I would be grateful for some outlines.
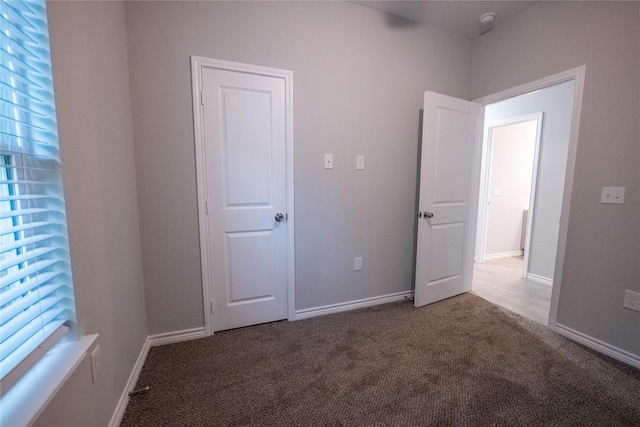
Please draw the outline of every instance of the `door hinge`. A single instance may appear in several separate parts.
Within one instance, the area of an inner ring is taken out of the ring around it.
[[[208,201],[205,201],[205,211],[207,215],[209,214],[208,205]]]
[[[200,99],[201,105],[205,106],[204,105],[204,98],[203,91],[200,91]]]
[[[210,310],[212,314],[214,311],[214,302],[212,299],[210,302]]]

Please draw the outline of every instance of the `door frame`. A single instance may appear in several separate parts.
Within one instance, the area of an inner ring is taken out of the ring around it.
[[[213,335],[213,293],[211,285],[211,272],[209,263],[211,251],[209,244],[209,227],[207,217],[206,157],[205,152],[204,120],[201,97],[202,93],[202,70],[208,68],[261,75],[283,79],[285,88],[285,108],[286,166],[287,262],[287,306],[288,320],[295,320],[295,239],[294,234],[295,226],[294,203],[294,139],[293,116],[293,71],[284,70],[197,56],[191,56],[191,70],[195,155],[200,251],[200,257],[202,281],[203,309],[206,336]]]
[[[492,156],[494,147],[493,144],[493,130],[498,127],[513,125],[531,121],[536,121],[536,131],[532,169],[529,205],[529,212],[526,226],[524,248],[524,261],[523,276],[526,277],[528,272],[528,257],[531,238],[531,234],[533,219],[533,212],[535,212],[535,197],[537,185],[538,171],[538,166],[541,142],[544,113],[540,112],[485,124],[485,131],[483,140],[481,173],[480,184],[480,199],[478,215],[478,246],[476,250],[477,263],[485,263],[486,247],[488,233],[489,205],[488,205],[490,189],[490,178],[493,167]]]
[[[481,98],[473,101],[486,105],[544,88],[569,81],[575,81],[575,85],[573,101],[573,110],[570,128],[569,144],[560,221],[556,259],[548,324],[548,329],[556,330],[560,291],[563,272],[568,230],[568,226],[577,150],[586,67],[583,65],[578,67],[565,71]]]

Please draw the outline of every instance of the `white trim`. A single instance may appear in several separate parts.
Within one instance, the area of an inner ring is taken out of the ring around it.
[[[526,278],[528,280],[542,284],[552,287],[553,285],[553,280],[548,278],[531,273],[527,273]]]
[[[640,356],[631,353],[594,338],[590,336],[558,323],[556,323],[555,328],[556,332],[570,339],[611,357],[636,368],[640,369]]]
[[[520,256],[522,255],[522,250],[517,250],[519,251],[504,252],[502,253],[488,254],[484,256],[484,260],[490,260],[497,259]]]
[[[582,66],[572,69],[481,98],[475,101],[485,105],[568,81],[575,80],[573,109],[566,170],[561,214],[558,238],[558,242],[552,293],[548,327],[554,331],[556,325],[559,302],[560,290],[563,272],[565,254],[572,192],[581,114],[582,103],[586,66]]]
[[[204,338],[206,337],[205,327],[200,327],[191,329],[153,335],[149,337],[150,346],[153,347],[197,339]]]
[[[191,340],[205,337],[205,327],[200,327],[187,330],[178,331],[153,335],[147,337],[136,361],[110,421],[108,427],[115,427],[119,426],[125,413],[129,400],[129,392],[134,389],[144,365],[151,347]]]
[[[295,316],[295,238],[294,231],[295,227],[294,200],[294,138],[293,115],[293,72],[285,70],[195,56],[191,56],[192,101],[193,108],[198,211],[204,315],[206,336],[212,335],[214,331],[211,304],[213,297],[211,286],[211,275],[209,261],[211,251],[209,247],[209,228],[206,211],[206,169],[204,127],[201,102],[202,80],[202,69],[209,68],[257,74],[281,78],[285,81],[286,117],[286,168],[287,186],[286,190],[287,206],[287,266],[288,270],[287,285],[287,311],[289,320],[293,320]]]
[[[144,343],[127,382],[108,425],[110,427],[115,427],[119,426],[125,413],[129,400],[129,392],[134,389],[144,365],[150,349],[150,337],[147,337]]]
[[[295,320],[300,320],[308,318],[343,312],[388,303],[402,301],[406,299],[406,297],[411,297],[413,293],[412,291],[405,291],[396,293],[374,297],[334,304],[299,310],[295,311]]]
[[[83,336],[79,341],[63,343],[59,343],[33,366],[2,398],[0,414],[0,426],[31,426],[58,391],[81,363],[98,336],[98,334]]]
[[[534,217],[536,210],[536,198],[538,179],[539,162],[542,139],[542,129],[544,117],[544,113],[540,111],[537,115],[536,139],[534,151],[534,158],[531,182],[529,206],[527,218],[527,223],[525,227],[524,260],[523,271],[525,276],[529,274],[530,251]]]

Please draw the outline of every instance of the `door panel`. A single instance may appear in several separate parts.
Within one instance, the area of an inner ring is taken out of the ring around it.
[[[223,88],[221,90],[221,111],[223,115],[222,139],[226,156],[225,170],[227,185],[227,202],[229,206],[247,204],[268,204],[271,199],[269,192],[270,188],[271,167],[270,154],[273,149],[270,128],[270,117],[271,103],[270,94],[260,91],[240,90],[236,88]]]
[[[251,302],[257,300],[274,298],[273,281],[264,279],[272,277],[270,254],[271,255],[272,231],[259,231],[243,233],[226,233],[227,247],[227,284],[231,285],[227,291],[226,300],[227,305]]]
[[[415,307],[421,306],[462,293],[470,289],[473,261],[473,249],[477,203],[478,178],[483,118],[483,106],[470,102],[430,92],[425,92],[419,203],[418,238],[416,261]]]
[[[274,220],[277,213],[286,213],[286,101],[284,80],[279,77],[211,68],[204,68],[202,72],[203,98],[203,115],[206,167],[206,181],[210,258],[209,262],[213,307],[213,330],[218,331],[287,318],[287,223]]]

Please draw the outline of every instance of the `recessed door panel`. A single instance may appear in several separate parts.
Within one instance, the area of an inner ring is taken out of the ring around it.
[[[433,255],[430,261],[429,278],[428,276],[427,285],[448,278],[462,275],[462,255],[460,248],[464,242],[464,223],[457,223],[438,226],[433,226],[430,244],[430,250]]]
[[[227,205],[233,206],[250,204],[251,205],[266,204],[270,203],[272,137],[271,126],[271,96],[268,92],[235,88],[222,87],[220,100],[222,104],[220,110],[223,115],[222,124],[220,129],[226,157],[225,168],[227,188]]]
[[[228,281],[227,300],[228,305],[249,303],[255,300],[263,300],[267,298],[274,298],[274,286],[271,268],[271,231],[259,231],[257,232],[231,233],[226,234],[227,244]]]
[[[437,160],[435,164],[436,168],[434,176],[434,203],[465,201],[468,196],[468,185],[469,181],[471,152],[468,145],[469,136],[473,130],[474,118],[470,113],[451,110],[439,107],[437,111],[437,134],[435,139]]]

